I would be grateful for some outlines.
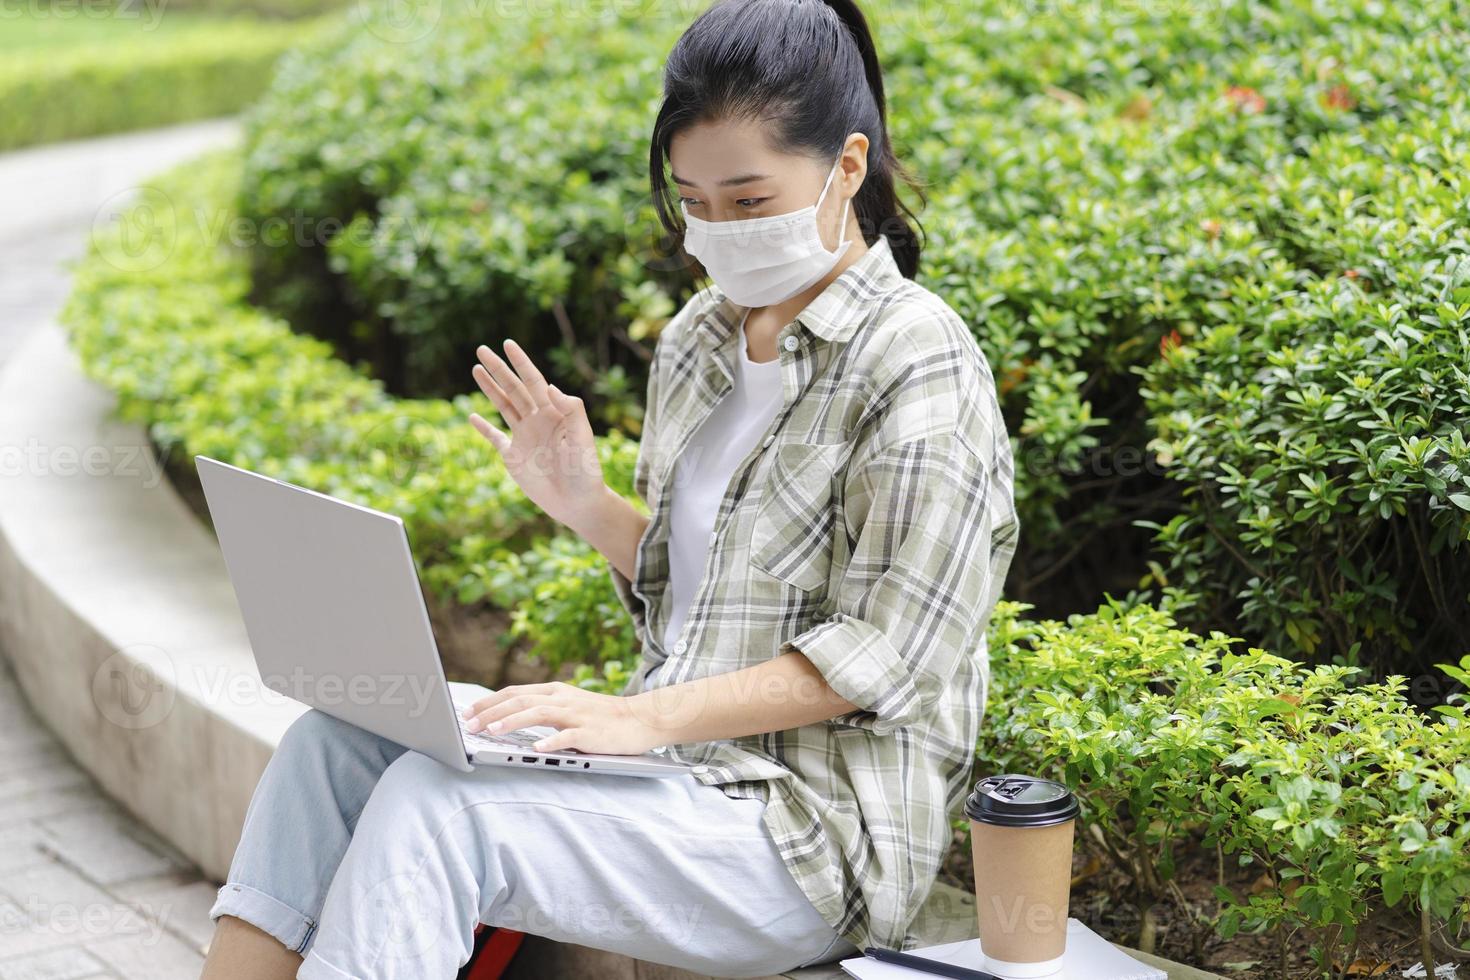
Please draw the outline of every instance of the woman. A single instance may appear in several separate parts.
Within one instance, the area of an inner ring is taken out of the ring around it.
[[[649,519],[604,484],[583,403],[549,385],[525,351],[507,341],[505,360],[484,346],[472,373],[510,431],[471,415],[530,499],[603,552],[643,645],[640,668],[621,697],[556,683],[508,686],[472,706],[470,726],[502,732],[541,723],[558,729],[541,747],[633,754],[657,747],[695,766],[693,778],[572,777],[498,768],[464,774],[311,710],[287,731],[254,796],[234,864],[211,914],[220,924],[205,972],[209,977],[450,977],[468,957],[479,921],[718,976],[757,977],[854,954],[868,943],[901,949],[951,840],[949,822],[966,791],[989,676],[985,631],[1016,545],[1012,458],[988,364],[960,317],[915,281],[921,247],[896,198],[881,74],[867,23],[850,0],[722,0],[698,18],[672,49],[650,155],[650,179],[663,226],[677,234],[713,280],[671,319],[656,343],[634,488],[652,506]]]

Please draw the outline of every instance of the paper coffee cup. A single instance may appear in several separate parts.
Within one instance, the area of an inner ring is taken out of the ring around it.
[[[1062,783],[1015,774],[988,777],[979,781],[964,807],[970,820],[979,931],[988,971],[1009,980],[1049,977],[1061,973],[1066,943],[1074,827],[1079,805],[1075,797]]]

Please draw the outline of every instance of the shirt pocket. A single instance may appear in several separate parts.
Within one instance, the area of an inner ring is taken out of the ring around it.
[[[829,580],[834,546],[835,510],[834,492],[838,461],[846,447],[842,444],[789,443],[776,446],[762,498],[755,513],[751,545],[751,563],[760,570],[803,591],[814,591]]]

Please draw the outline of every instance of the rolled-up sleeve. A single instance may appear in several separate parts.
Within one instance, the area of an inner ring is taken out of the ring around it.
[[[800,651],[813,663],[833,689],[859,709],[830,719],[832,723],[863,727],[881,735],[915,721],[940,698],[964,659],[983,655],[988,620],[1001,583],[992,580],[1008,566],[1010,527],[1002,529],[1005,541],[996,542],[995,494],[1009,492],[1009,475],[953,433],[933,433],[893,444],[846,475],[845,508],[850,533],[856,531],[851,557],[837,587],[834,612],[781,646],[779,652]]]

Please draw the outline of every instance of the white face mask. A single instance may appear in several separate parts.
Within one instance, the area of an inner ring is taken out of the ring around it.
[[[699,260],[717,286],[736,304],[751,307],[763,307],[789,299],[816,283],[834,267],[851,244],[851,240],[840,240],[837,249],[829,251],[822,242],[816,216],[841,159],[839,155],[816,204],[776,216],[714,222],[691,216],[682,200],[680,205],[686,222],[684,250]],[[839,235],[845,234],[849,200],[844,202]]]

